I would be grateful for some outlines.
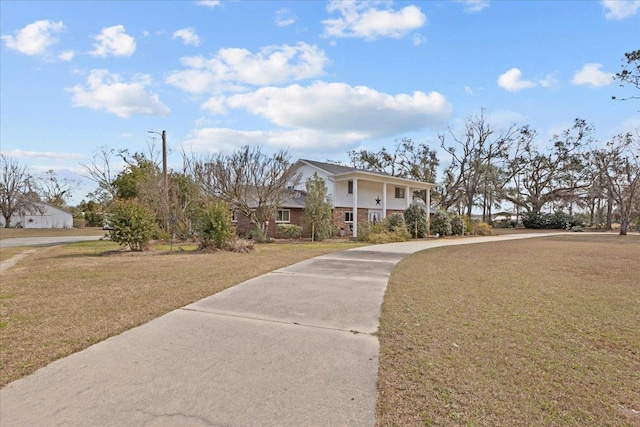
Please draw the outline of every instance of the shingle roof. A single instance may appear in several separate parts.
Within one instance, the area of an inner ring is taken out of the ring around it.
[[[344,173],[360,171],[361,172],[373,173],[378,175],[390,177],[391,175],[384,173],[373,171],[366,169],[360,169],[353,167],[346,166],[309,160],[303,159],[299,159],[302,161],[309,164],[321,169],[332,174],[336,175]]]

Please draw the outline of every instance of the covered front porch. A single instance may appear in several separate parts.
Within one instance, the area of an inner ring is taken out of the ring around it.
[[[392,213],[405,211],[414,201],[414,193],[421,191],[424,197],[419,199],[424,203],[428,222],[430,213],[430,191],[436,184],[417,181],[364,171],[353,171],[334,176],[335,187],[334,202],[334,209],[344,209],[345,222],[349,227],[353,238],[357,237],[359,223],[363,221],[375,222],[382,220]]]

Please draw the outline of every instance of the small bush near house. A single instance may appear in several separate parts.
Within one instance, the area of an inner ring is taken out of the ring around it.
[[[577,215],[571,216],[558,210],[557,212],[551,213],[530,212],[522,214],[522,222],[525,228],[534,229],[565,229],[569,230],[575,226],[585,227],[585,215]]]
[[[251,240],[254,240],[255,242],[264,243],[268,241],[266,236],[265,235],[265,234],[259,226],[256,226],[253,228],[248,232],[246,237]]]
[[[386,243],[403,242],[411,239],[411,235],[407,232],[403,225],[402,227],[394,227],[390,232],[388,229],[384,229],[376,233],[370,233],[368,240],[370,243],[379,244]]]
[[[391,214],[386,220],[387,228],[388,231],[392,231],[396,228],[406,228],[404,217],[402,214],[396,213]]]
[[[77,229],[85,228],[86,223],[84,218],[73,218],[73,228],[79,228]]]
[[[450,218],[447,212],[443,211],[436,211],[433,216],[431,223],[431,234],[435,235],[444,236],[448,236],[452,234],[452,230]]]
[[[488,236],[493,234],[493,231],[492,226],[485,222],[478,221],[474,222],[473,221],[472,229],[472,233],[473,235],[484,236]]]
[[[404,216],[405,224],[406,228],[410,234],[414,238],[422,238],[426,237],[427,233],[427,224],[426,213],[425,209],[417,205],[413,205],[408,208],[404,211]]]
[[[456,213],[450,213],[450,218],[452,234],[458,236],[464,236],[466,231],[466,222],[461,216]]]
[[[127,246],[133,251],[142,251],[148,248],[149,243],[157,229],[156,217],[153,211],[133,200],[120,200],[113,203],[110,209],[110,223],[112,227],[108,233],[109,239],[123,246]]]
[[[499,221],[495,221],[492,223],[492,227],[495,228],[500,228],[505,229],[512,228],[516,228],[517,224],[517,222],[516,221],[509,218],[505,218]]]
[[[358,231],[357,240],[367,242],[379,244],[384,243],[400,242],[409,240],[411,237],[404,226],[400,226],[390,227],[388,219],[384,219],[383,221],[374,224],[368,223],[363,224],[358,227]]]
[[[278,224],[276,228],[277,228],[277,235],[282,238],[289,239],[300,238],[302,234],[302,227],[298,226],[294,224]]]
[[[196,212],[196,222],[195,227],[201,238],[199,250],[225,250],[229,249],[230,243],[235,234],[235,228],[232,222],[231,211],[226,203],[219,201],[214,201],[202,205]]]

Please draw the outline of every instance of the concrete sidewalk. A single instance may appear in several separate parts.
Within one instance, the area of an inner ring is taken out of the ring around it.
[[[166,315],[51,364],[31,375],[8,385],[0,391],[0,426],[241,426],[371,426],[375,424],[376,387],[379,343],[376,335],[382,302],[390,273],[398,261],[407,254],[432,247],[542,237],[548,234],[519,234],[493,237],[412,242],[370,246],[321,256],[260,276]]]

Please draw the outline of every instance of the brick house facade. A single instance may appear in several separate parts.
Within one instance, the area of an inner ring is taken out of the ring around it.
[[[414,192],[423,191],[426,196],[425,208],[427,212],[427,221],[429,221],[430,190],[437,186],[434,184],[412,180],[345,166],[300,159],[294,166],[300,174],[300,183],[292,193],[296,195],[283,203],[279,208],[277,215],[270,220],[267,228],[269,237],[278,237],[277,228],[278,223],[299,225],[303,230],[303,236],[308,237],[310,233],[307,228],[304,217],[305,184],[307,179],[315,175],[324,180],[331,201],[336,235],[343,235],[349,237],[357,237],[357,225],[369,222],[380,221],[394,213],[401,213],[413,203]],[[238,214],[235,223],[239,234],[246,235],[253,229],[248,218]]]

